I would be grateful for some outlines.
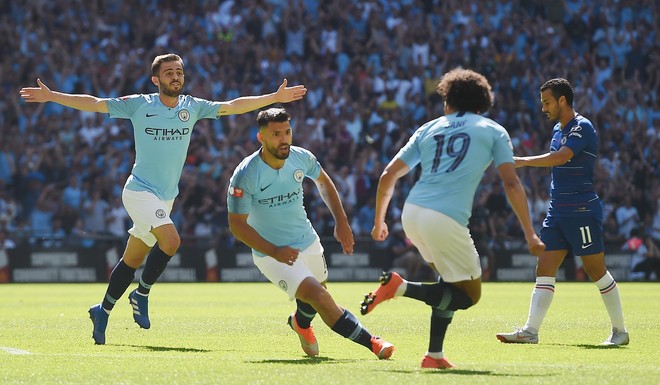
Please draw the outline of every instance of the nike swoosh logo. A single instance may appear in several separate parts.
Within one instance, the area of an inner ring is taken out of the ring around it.
[[[516,335],[516,339],[520,340],[524,339],[528,339],[529,337],[526,336]]]
[[[585,249],[591,246],[592,245],[594,244],[592,243],[590,243],[588,244],[580,246],[583,248],[581,249]]]
[[[150,117],[157,116],[157,114],[152,114],[146,113],[146,117]]]
[[[260,191],[263,191],[272,185],[272,183],[262,188],[260,188]]]

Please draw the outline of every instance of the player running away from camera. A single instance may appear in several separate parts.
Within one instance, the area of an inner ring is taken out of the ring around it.
[[[298,335],[303,351],[311,357],[319,354],[318,344],[310,323],[318,313],[325,324],[335,332],[369,349],[380,359],[388,359],[394,351],[394,346],[366,330],[351,312],[339,306],[326,288],[328,273],[323,249],[318,236],[307,217],[303,202],[303,181],[305,177],[312,178],[335,220],[334,236],[341,244],[344,253],[352,255],[354,242],[353,233],[334,184],[312,153],[305,149],[292,145],[292,132],[289,113],[280,108],[272,108],[259,112],[257,119],[259,130],[257,137],[263,147],[244,159],[236,168],[231,178],[228,194],[229,227],[236,238],[252,248],[253,260],[258,269],[273,283],[286,293],[291,300],[296,299],[297,309],[288,319],[288,324]]]
[[[479,256],[468,228],[468,221],[472,211],[474,195],[485,170],[493,162],[503,183],[506,195],[522,226],[529,250],[533,254],[537,254],[545,247],[534,231],[528,209],[525,191],[515,171],[511,141],[507,132],[501,125],[481,115],[489,110],[493,103],[491,87],[484,76],[471,70],[457,68],[446,73],[439,82],[437,91],[444,101],[444,115],[421,126],[387,166],[380,177],[377,190],[376,211],[372,236],[377,241],[384,241],[389,235],[386,214],[397,180],[405,175],[417,165],[421,164],[421,175],[405,200],[401,220],[406,235],[418,249],[425,261],[440,274],[440,282],[429,284],[407,281],[395,272],[383,273],[380,286],[365,297],[361,309],[362,315],[371,312],[378,304],[397,296],[403,296],[425,302],[431,307],[430,338],[427,350],[420,367],[441,369],[455,367],[444,357],[443,346],[446,332],[456,310],[469,308],[477,303],[481,295],[481,270]]]
[[[135,322],[143,329],[151,328],[148,313],[148,298],[151,287],[163,272],[171,257],[176,253],[180,243],[180,237],[170,217],[173,202],[178,194],[178,185],[194,126],[199,119],[216,119],[223,115],[239,114],[255,110],[277,102],[291,102],[302,98],[306,92],[305,86],[287,87],[286,78],[276,92],[267,95],[242,97],[226,102],[210,101],[181,94],[185,83],[183,59],[172,53],[155,57],[151,66],[151,80],[158,88],[159,93],[134,95],[117,98],[99,98],[91,95],[69,94],[52,91],[37,78],[38,87],[20,89],[20,95],[28,102],[53,102],[79,110],[106,113],[112,118],[130,119],[134,128],[135,162],[122,192],[123,203],[134,224],[129,231],[129,237],[123,256],[112,271],[103,301],[88,310],[93,324],[93,338],[96,344],[105,344],[105,333],[110,313],[116,302],[125,292],[133,280],[136,269],[147,259],[137,289],[128,294]]]
[[[511,333],[498,333],[497,338],[504,343],[538,343],[538,332],[554,296],[557,270],[570,249],[576,257],[581,258],[585,271],[598,287],[612,324],[612,334],[601,344],[606,345],[625,345],[629,343],[629,336],[624,324],[624,319],[618,286],[605,265],[603,231],[603,210],[601,200],[594,190],[593,176],[598,154],[597,145],[597,133],[591,122],[573,109],[574,92],[570,84],[566,79],[557,78],[549,80],[540,87],[542,111],[552,121],[559,121],[554,127],[549,152],[537,156],[515,157],[516,167],[551,167],[550,205],[539,235],[546,246],[546,250],[538,256],[536,272],[536,283],[532,293],[528,318],[524,327]]]

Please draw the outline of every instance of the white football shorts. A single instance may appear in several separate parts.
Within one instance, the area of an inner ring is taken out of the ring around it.
[[[406,235],[417,248],[425,261],[433,264],[444,281],[449,282],[457,282],[478,279],[482,274],[479,256],[468,228],[460,224],[448,216],[437,211],[405,202],[401,218],[403,227]]]
[[[156,243],[156,239],[151,230],[160,226],[173,223],[170,216],[174,200],[162,201],[155,194],[145,191],[134,191],[123,188],[122,197],[123,204],[128,214],[133,222],[133,226],[128,231],[128,233],[141,240],[149,247],[153,247]]]
[[[327,281],[328,275],[327,265],[323,254],[324,250],[318,237],[317,237],[313,244],[300,252],[297,259],[292,266],[280,262],[269,256],[260,257],[253,253],[253,262],[266,278],[281,289],[288,294],[290,300],[294,300],[298,288],[304,279],[308,277],[314,277],[318,282],[323,283]]]

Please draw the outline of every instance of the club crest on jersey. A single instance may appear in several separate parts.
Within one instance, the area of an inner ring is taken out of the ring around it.
[[[190,119],[190,113],[186,109],[182,109],[178,112],[178,116],[181,121],[186,122]]]
[[[236,188],[232,186],[229,186],[228,192],[229,194],[230,195],[237,198],[242,198],[243,196],[243,190],[239,188]]]
[[[161,209],[157,209],[155,213],[156,217],[161,219],[165,217],[166,215],[165,210]]]
[[[582,138],[582,134],[580,132],[582,129],[582,127],[578,125],[572,127],[568,135],[568,137],[572,137],[574,136],[580,138]]]
[[[284,291],[286,291],[288,287],[287,283],[283,280],[280,280],[278,284],[279,287]]]
[[[298,182],[302,182],[302,179],[303,181],[305,175],[304,174],[303,170],[299,169],[297,169],[294,173],[293,175],[294,179]]]

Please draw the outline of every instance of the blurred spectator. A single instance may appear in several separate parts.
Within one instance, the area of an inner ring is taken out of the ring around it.
[[[660,249],[649,234],[641,238],[639,229],[633,229],[631,232],[631,238],[627,240],[622,249],[632,252],[631,265],[631,271],[630,278],[633,280],[644,280],[649,281],[653,279],[660,280]]]
[[[0,251],[2,251],[15,248],[16,246],[15,242],[10,238],[9,239],[7,231],[1,228],[0,229]]]
[[[45,248],[58,248],[63,246],[66,234],[62,226],[62,223],[60,219],[55,216],[52,220],[52,224],[50,232],[42,237],[41,245]]]
[[[611,245],[619,245],[627,239],[620,233],[619,226],[614,213],[610,213],[605,219],[603,225],[603,232],[604,242],[606,246]]]
[[[469,221],[469,230],[474,242],[476,248],[482,262],[482,273],[484,281],[494,280],[497,276],[497,268],[502,267],[508,267],[499,265],[494,252],[491,247],[487,216],[485,209],[481,206],[475,204],[472,215]]]
[[[575,85],[578,111],[590,116],[601,138],[600,173],[595,182],[606,206],[616,212],[626,191],[640,190],[637,227],[650,220],[656,241],[660,240],[660,212],[655,202],[660,178],[660,37],[656,16],[660,14],[658,1],[548,2],[518,2],[511,0],[470,3],[451,1],[364,1],[223,1],[215,5],[201,1],[179,3],[139,0],[101,7],[98,2],[45,1],[7,2],[3,9],[0,71],[7,74],[0,83],[9,97],[0,101],[0,220],[6,214],[6,228],[16,232],[26,228],[44,185],[70,186],[52,208],[67,235],[72,233],[77,219],[89,216],[81,205],[96,189],[111,203],[122,185],[91,182],[97,175],[124,181],[133,163],[132,125],[96,114],[73,113],[53,103],[33,105],[18,100],[18,89],[40,78],[61,91],[107,95],[155,92],[139,58],[172,51],[181,54],[196,75],[185,82],[188,93],[218,100],[230,100],[242,94],[273,88],[286,71],[290,84],[305,84],[309,90],[304,102],[291,104],[296,143],[337,164],[332,177],[338,185],[354,179],[354,194],[347,189],[354,221],[374,192],[382,161],[410,134],[409,130],[442,112],[442,102],[434,92],[440,74],[457,65],[485,72],[497,97],[490,115],[510,129],[517,156],[542,152],[549,144],[542,140],[552,128],[535,105],[538,88],[548,74],[566,77]],[[222,118],[206,127],[199,123],[192,134],[190,156],[197,161],[187,163],[181,188],[205,188],[219,195],[225,190],[228,176],[225,171],[254,149],[254,116]],[[495,211],[482,218],[510,235],[520,230],[515,222],[499,216],[511,216],[501,201],[488,203]],[[532,205],[542,205],[542,190],[547,191],[547,175],[541,170],[525,170],[519,175],[530,191],[539,191]],[[182,201],[178,221],[194,235],[201,198]],[[136,14],[158,14],[159,18],[133,19],[122,17],[128,12]],[[212,176],[213,185],[197,179],[184,180],[186,174]],[[636,177],[633,162],[644,162],[644,178]],[[218,222],[200,231],[220,232],[222,227]],[[396,193],[405,197],[408,187],[401,182]],[[84,221],[76,232],[92,231]],[[320,204],[320,197],[313,195],[310,208]],[[389,114],[377,108],[385,99]],[[225,202],[216,196],[215,203],[225,210]],[[534,27],[516,20],[533,20]],[[496,232],[492,231],[486,237],[492,242]]]
[[[68,180],[68,184],[66,186],[63,191],[62,198],[62,203],[68,206],[77,211],[81,210],[83,206],[84,197],[84,193],[81,187],[80,182],[80,175],[71,175]]]
[[[489,266],[489,270],[494,271],[501,267],[510,267],[512,264],[512,257],[513,255],[511,242],[505,234],[504,230],[500,229],[501,230],[497,231],[495,237],[490,241],[489,247],[493,254],[494,258],[492,266]]]
[[[623,205],[617,208],[615,212],[617,223],[619,227],[619,231],[620,235],[627,239],[630,238],[630,234],[632,230],[638,228],[640,219],[637,209],[632,204],[632,199],[629,194],[624,197]]]
[[[127,231],[130,226],[130,219],[125,209],[119,196],[115,196],[112,200],[109,206],[106,218],[107,228],[108,232],[112,235],[123,238],[127,237]]]
[[[106,216],[110,208],[110,206],[106,200],[102,196],[100,189],[94,189],[89,197],[83,204],[84,211],[83,220],[85,230],[94,235],[107,235],[108,231],[107,220]]]
[[[4,184],[11,184],[13,176],[14,176],[16,169],[14,154],[11,150],[9,141],[4,141],[0,148],[0,182]]]
[[[55,197],[55,184],[49,184],[40,190],[39,196],[30,215],[30,226],[32,233],[31,243],[37,244],[41,243],[45,240],[50,239],[53,235],[53,217],[57,209],[57,200]]]
[[[8,236],[6,229],[0,227],[0,283],[5,283],[10,281],[9,261],[9,257],[7,251],[16,247],[15,242],[11,239]]]
[[[358,218],[359,228],[352,231],[358,235],[362,235],[366,236],[370,234],[373,227],[374,220],[375,216],[375,196],[370,196],[367,200],[366,204],[359,209],[358,214]]]
[[[652,216],[652,220],[650,234],[656,243],[660,244],[660,188],[656,188],[655,192],[657,196],[654,202],[654,211]]]

